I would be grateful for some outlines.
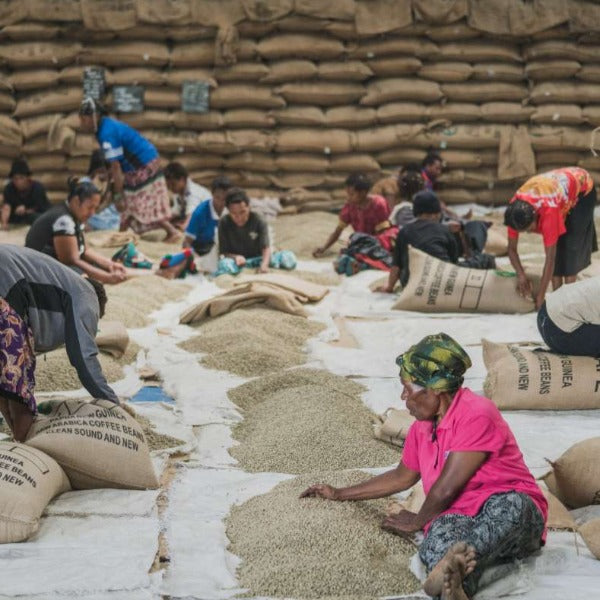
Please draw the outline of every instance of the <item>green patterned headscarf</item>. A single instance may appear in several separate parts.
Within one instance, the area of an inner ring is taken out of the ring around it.
[[[463,374],[472,364],[470,358],[461,346],[453,339],[444,333],[427,336],[396,358],[396,363],[400,368],[400,377],[417,385],[439,391],[451,391],[460,387],[464,380]]]

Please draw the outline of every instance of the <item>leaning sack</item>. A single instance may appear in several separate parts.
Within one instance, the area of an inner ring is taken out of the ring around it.
[[[19,443],[2,441],[0,445],[0,543],[11,543],[25,540],[35,533],[39,526],[39,520],[47,505],[53,497],[70,489],[69,482],[64,472],[55,460],[38,450]]]
[[[65,471],[74,489],[116,488],[131,489],[153,489],[159,486],[142,428],[135,419],[119,406],[107,400],[98,400],[88,403],[77,400],[67,400],[55,404],[47,417],[40,416],[32,425],[26,444],[42,451],[54,458]]]
[[[401,410],[390,408],[382,416],[378,416],[377,421],[374,425],[374,437],[381,440],[396,446],[403,447],[406,436],[410,427],[415,420],[408,410]]]
[[[524,313],[531,312],[534,308],[533,300],[521,297],[516,290],[516,277],[514,273],[492,270],[473,269],[442,261],[411,247],[409,251],[409,280],[393,307],[394,309],[424,312],[461,312]]]
[[[511,410],[527,409],[538,410],[579,410],[600,408],[600,360],[589,357],[561,355],[543,351],[528,350],[516,345],[498,344],[483,340],[483,360],[488,371],[484,386],[484,392],[500,409]]]

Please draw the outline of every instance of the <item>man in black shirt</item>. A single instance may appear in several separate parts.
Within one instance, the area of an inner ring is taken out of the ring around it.
[[[387,285],[378,287],[376,291],[392,293],[399,278],[401,285],[405,286],[409,278],[408,249],[409,245],[443,261],[452,263],[471,268],[495,268],[495,262],[492,256],[480,252],[479,244],[472,244],[464,234],[463,227],[460,222],[448,222],[441,224],[442,210],[441,204],[436,194],[430,191],[423,191],[416,194],[413,199],[413,213],[416,220],[403,226],[400,230],[396,239],[393,257],[393,265],[390,271]],[[463,255],[465,260],[460,261]],[[457,236],[461,243],[457,242]],[[485,243],[484,239],[481,249]]]
[[[3,193],[4,200],[0,213],[0,229],[7,229],[9,223],[16,224],[31,224],[44,212],[50,207],[43,185],[31,178],[31,172],[27,163],[24,159],[14,159],[9,175],[10,181],[5,187]]]

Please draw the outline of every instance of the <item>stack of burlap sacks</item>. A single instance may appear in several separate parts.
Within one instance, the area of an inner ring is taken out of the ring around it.
[[[338,0],[329,4],[312,0],[110,0],[9,0],[0,5],[0,78],[0,173],[8,173],[10,159],[23,152],[37,176],[58,200],[64,192],[66,175],[84,173],[95,140],[76,131],[84,65],[105,66],[108,85],[137,84],[145,86],[145,112],[122,117],[154,142],[165,160],[178,158],[199,182],[206,183],[222,171],[257,195],[277,192],[300,210],[334,208],[343,202],[343,181],[348,172],[360,170],[376,175],[421,158],[429,147],[440,149],[448,165],[442,198],[449,203],[476,201],[485,204],[504,203],[517,183],[538,170],[575,163],[595,171],[596,159],[589,152],[592,129],[600,123],[600,51],[590,32],[600,30],[600,8],[587,2],[523,2],[515,0],[488,3],[477,0],[393,2],[389,0]],[[210,111],[204,115],[181,112],[181,83],[187,79],[208,80],[211,86]]]

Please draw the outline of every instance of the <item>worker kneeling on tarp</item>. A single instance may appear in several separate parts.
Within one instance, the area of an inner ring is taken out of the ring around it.
[[[106,298],[103,286],[96,281],[84,277],[47,255],[32,249],[3,244],[0,247],[0,409],[16,440],[20,442],[25,440],[37,410],[37,404],[34,396],[36,359],[35,353],[50,351],[64,344],[71,363],[76,369],[82,383],[91,396],[119,404],[118,398],[105,379],[97,356],[98,350],[95,340],[99,318],[103,315]]]
[[[320,483],[307,489],[302,495],[341,501],[381,498],[408,489],[421,480],[427,497],[418,513],[403,511],[384,520],[382,527],[403,537],[423,529],[426,535],[418,553],[429,574],[423,588],[431,596],[442,596],[446,599],[461,599],[474,596],[484,569],[496,563],[524,557],[538,550],[544,543],[546,533],[547,501],[525,464],[517,443],[508,425],[492,402],[462,386],[466,369],[471,366],[470,358],[458,343],[443,333],[426,337],[397,358],[403,387],[402,398],[416,421],[409,430],[400,464],[394,469],[355,486],[339,489]]]

